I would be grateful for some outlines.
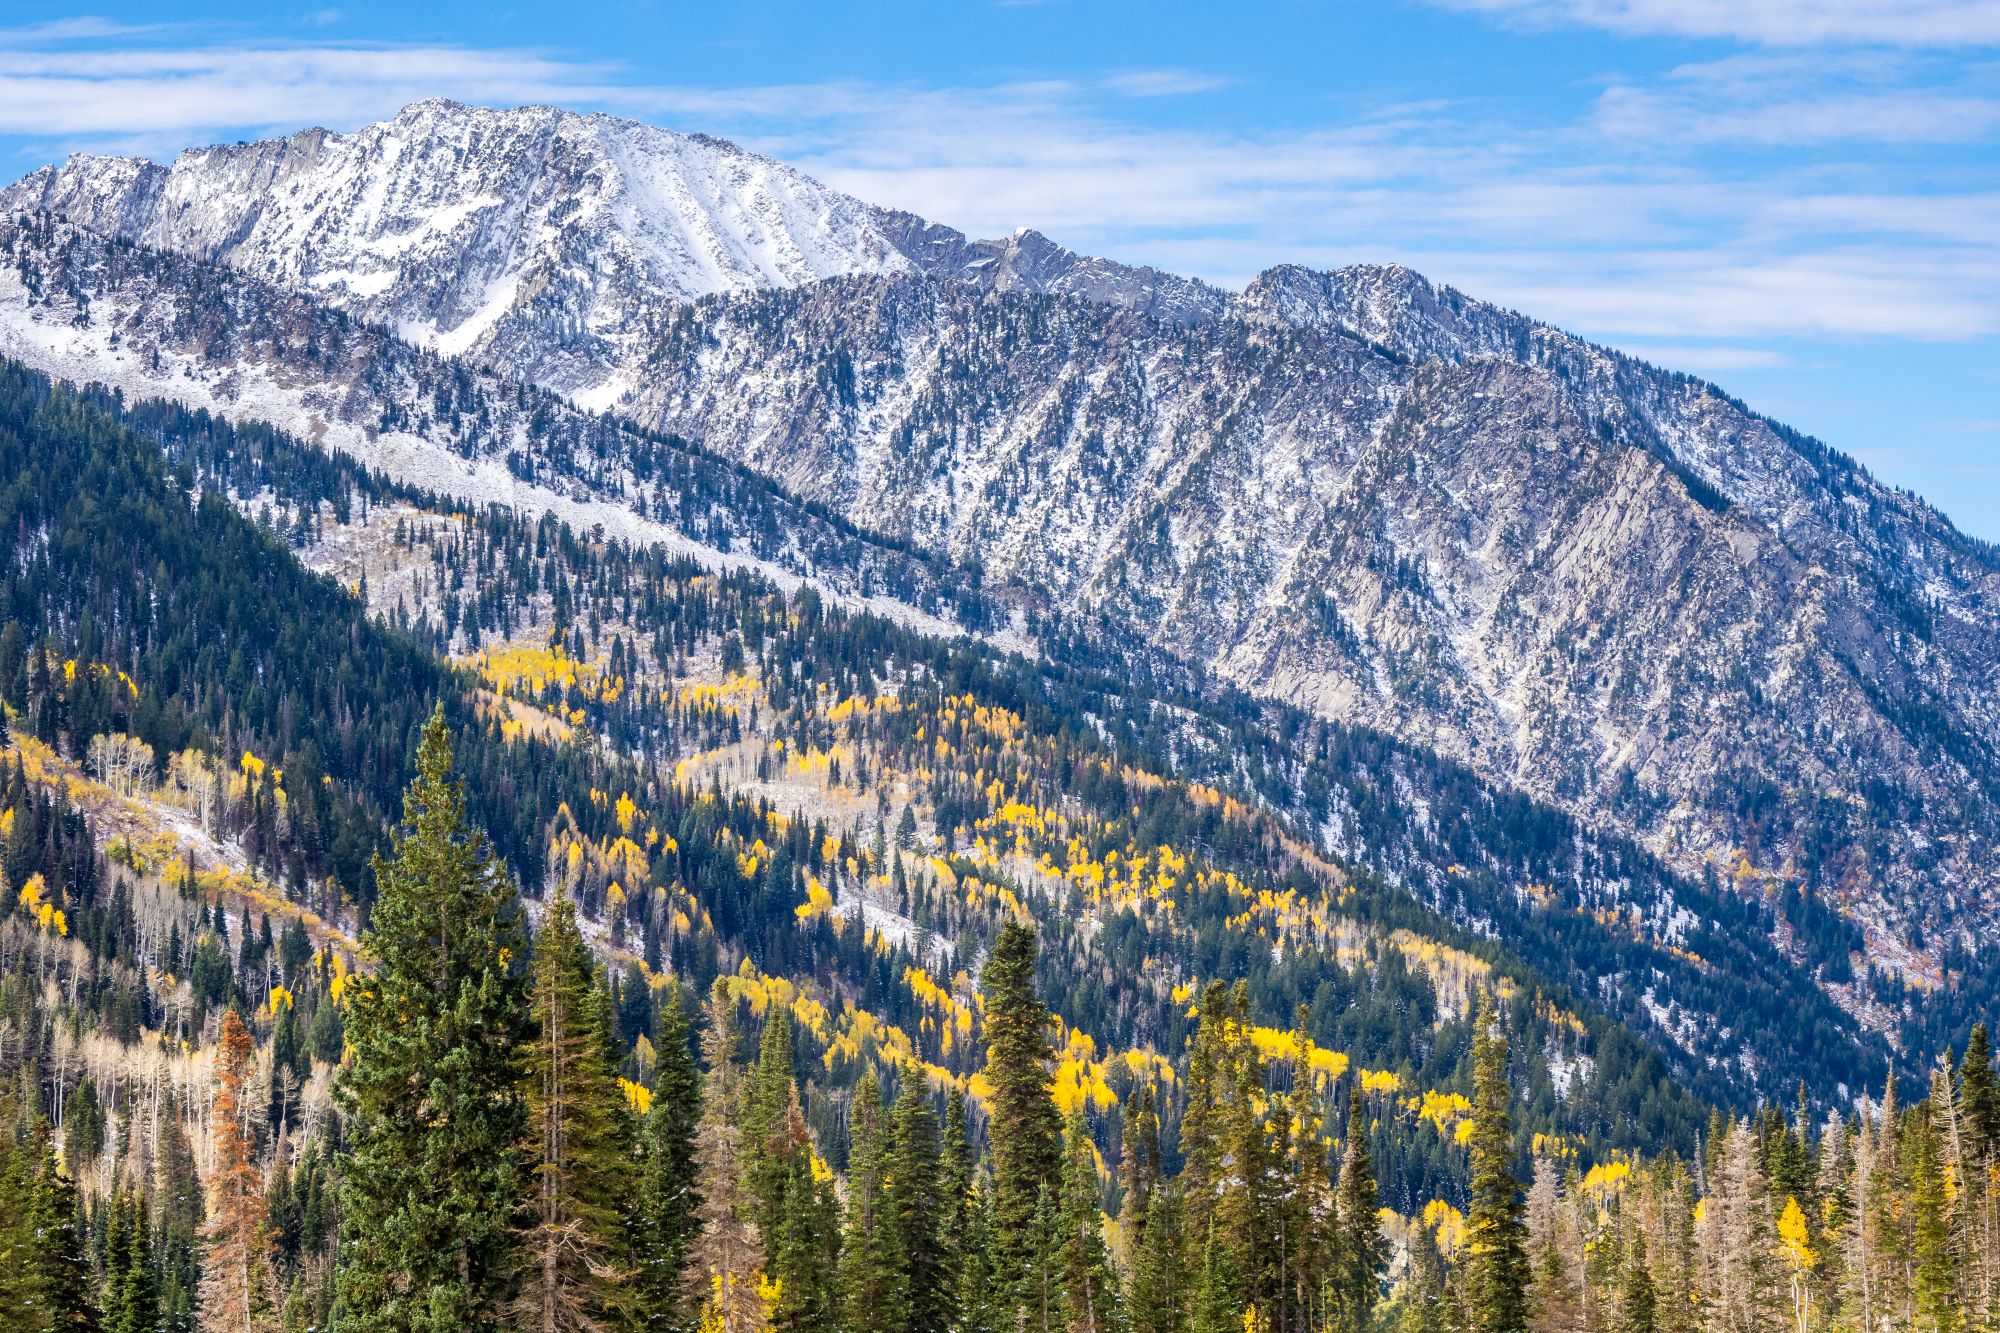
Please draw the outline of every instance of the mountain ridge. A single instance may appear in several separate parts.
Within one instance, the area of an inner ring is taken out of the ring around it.
[[[1191,280],[1078,256],[1029,231],[992,243],[840,196],[762,158],[734,202],[816,199],[830,210],[809,251],[843,272],[739,266],[698,297],[651,280],[633,229],[574,227],[527,265],[493,270],[529,298],[495,313],[492,275],[455,239],[496,179],[584,182],[613,223],[620,195],[605,182],[618,154],[563,138],[610,127],[727,158],[725,142],[545,109],[490,113],[433,101],[350,137],[308,133],[239,149],[190,150],[172,169],[83,158],[0,192],[0,209],[72,213],[82,225],[290,287],[325,305],[698,444],[937,557],[989,570],[1063,613],[1104,616],[1237,684],[1433,746],[1605,825],[1631,831],[1691,874],[1712,866],[1751,890],[1821,896],[1866,930],[1865,960],[1924,976],[1936,964],[1920,937],[1974,943],[1991,910],[1982,813],[1995,807],[2000,721],[1980,700],[2000,661],[1992,551],[1835,451],[1765,420],[1704,382],[1658,369],[1389,265],[1269,270],[1234,297]],[[313,211],[286,203],[274,158],[312,162],[393,139],[399,128],[433,135],[422,172],[394,150],[413,202],[394,230],[361,231],[373,269],[337,268],[359,240],[311,251],[297,239]],[[171,192],[237,161],[266,164],[268,180],[199,225],[174,221]],[[227,384],[229,359],[196,356],[178,370]],[[473,140],[540,151],[462,160]],[[65,354],[42,337],[39,365],[62,372]],[[1661,550],[1695,561],[1665,578]]]

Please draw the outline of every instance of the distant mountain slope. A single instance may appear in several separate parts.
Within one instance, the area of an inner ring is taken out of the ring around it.
[[[1472,939],[1492,940],[1595,1003],[1664,1052],[1680,1077],[1727,1096],[1808,1070],[1826,1086],[1871,1084],[1880,1046],[1813,986],[1814,963],[1845,966],[1848,930],[1812,899],[1746,900],[1684,880],[1620,836],[1586,827],[1425,750],[1198,683],[1133,629],[1033,611],[1036,643],[1066,669],[1024,694],[1036,668],[1012,665],[1007,706],[1031,715],[1053,705],[1069,730],[1270,810],[1371,880],[1371,895],[1392,923],[1413,924],[1418,903]],[[1037,603],[1034,589],[960,575],[836,522],[770,484],[678,445],[575,414],[554,400],[435,358],[278,288],[176,256],[141,250],[44,218],[0,231],[0,348],[121,387],[131,400],[157,390],[239,419],[290,421],[369,465],[482,513],[488,501],[558,518],[656,561],[661,551],[795,585],[804,571],[834,601],[878,608],[912,630],[1013,623],[1008,609]],[[345,582],[367,581],[382,613],[418,616],[438,644],[464,653],[526,623],[501,607],[531,605],[565,581],[531,563],[465,557],[464,567],[423,564],[430,593],[405,606],[411,585],[342,522],[327,538]],[[289,530],[318,530],[316,502],[283,494],[287,468],[216,462],[246,499],[273,484]],[[962,678],[935,643],[868,634],[868,652]],[[568,570],[572,615],[590,584],[630,585],[609,555]],[[629,617],[639,642],[664,633],[653,612],[614,611],[624,594],[593,599],[592,621]],[[607,737],[663,734],[624,705],[601,722]],[[1778,930],[1808,965],[1791,968],[1771,939]]]
[[[1390,270],[1353,270],[1313,280],[1320,305],[1293,300],[1298,277],[1268,274],[1236,303],[1234,317],[1192,327],[1107,307],[908,280],[851,279],[688,306],[666,320],[628,408],[642,420],[701,441],[877,527],[1041,590],[1069,613],[1108,617],[1242,685],[1432,746],[1607,825],[1631,830],[1682,867],[1818,893],[1862,922],[1877,958],[1912,961],[1901,943],[1919,923],[1934,941],[1975,940],[1995,922],[1993,834],[2000,769],[2000,720],[1989,688],[2000,665],[1999,572],[1989,551],[1832,451],[1774,428],[1699,381],[1663,372]]]
[[[346,372],[367,398],[332,403],[308,345],[286,342],[308,299],[492,369],[469,399],[505,404],[509,375],[636,419],[644,431],[606,431],[553,468],[565,503],[612,506],[617,521],[665,494],[617,455],[669,431],[937,559],[984,570],[1046,634],[1086,617],[1263,694],[1430,747],[1751,893],[1832,905],[1853,924],[1785,945],[1844,987],[1850,942],[1890,969],[1933,980],[1944,946],[1976,947],[1999,921],[2000,718],[1991,689],[2000,672],[2000,563],[1925,505],[1694,379],[1656,369],[1391,267],[1270,271],[1235,298],[1184,278],[1077,256],[1030,232],[992,243],[853,200],[720,141],[538,107],[497,113],[430,101],[361,131],[188,152],[171,167],[80,158],[0,192],[0,209],[52,215],[259,280],[253,297],[204,268],[145,296],[116,261],[78,267],[58,240],[16,239],[18,295],[0,298],[13,346],[40,367],[195,397],[241,415],[302,413],[369,458],[441,487],[505,499],[548,422],[572,442],[589,433],[553,405],[503,410],[505,429],[457,406],[473,369],[440,361],[390,379]],[[207,293],[274,313],[254,346],[201,308]]]
[[[349,135],[309,129],[285,139],[188,150],[170,167],[133,159],[78,156],[0,191],[0,212],[53,212],[110,235],[225,265],[265,281],[287,284],[443,353],[479,357],[593,405],[606,405],[630,384],[623,372],[660,311],[700,297],[796,285],[831,276],[936,270],[1005,290],[1075,290],[1148,308],[1216,313],[1224,297],[1198,283],[1076,256],[1031,233],[989,243],[842,195],[784,165],[709,136],[683,134],[613,117],[537,107],[498,111],[432,99]]]

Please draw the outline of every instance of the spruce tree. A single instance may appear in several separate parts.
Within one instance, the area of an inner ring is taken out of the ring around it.
[[[615,1070],[608,997],[599,981],[566,887],[558,886],[549,903],[535,945],[531,1012],[534,1031],[525,1060],[527,1119],[521,1154],[530,1164],[530,1192],[517,1225],[521,1282],[513,1308],[516,1326],[545,1333],[588,1332],[618,1321],[633,1311],[624,1201],[629,1192],[632,1151],[630,1118]]]
[[[1616,1333],[1657,1333],[1657,1301],[1643,1236],[1635,1233],[1626,1248],[1623,1277],[1619,1295]]]
[[[1173,1187],[1166,1184],[1150,1192],[1143,1234],[1135,1252],[1126,1308],[1131,1333],[1185,1333],[1188,1294],[1183,1262],[1184,1247],[1177,1200]]]
[[[1910,1174],[1914,1276],[1913,1288],[1915,1327],[1923,1333],[1952,1333],[1961,1326],[1962,1308],[1958,1288],[1958,1267],[1950,1193],[1946,1180],[1946,1162],[1934,1106],[1918,1106],[1913,1116],[1914,1124],[1910,1132]]]
[[[901,1269],[900,1286],[904,1294],[901,1333],[923,1333],[948,1327],[953,1320],[954,1308],[941,1229],[943,1199],[940,1189],[941,1166],[937,1124],[922,1071],[912,1065],[903,1072],[901,1092],[889,1117],[886,1194]]]
[[[512,885],[481,834],[468,823],[463,785],[453,775],[449,735],[441,704],[426,724],[392,857],[374,863],[378,891],[364,943],[378,966],[349,985],[345,1034],[355,1053],[338,1087],[352,1132],[342,1197],[344,1232],[337,1321],[353,1333],[450,1333],[499,1326],[511,1290],[512,1222],[528,1184],[518,1150],[525,1122],[520,1059],[527,1014],[523,967],[526,940]]]
[[[1986,1023],[1978,1022],[1973,1025],[1960,1069],[1960,1080],[1964,1127],[1968,1140],[1968,1153],[1978,1160],[1990,1163],[2000,1159],[2000,1071],[1996,1071]]]
[[[1095,1148],[1080,1104],[1068,1114],[1064,1132],[1066,1165],[1062,1198],[1061,1245],[1058,1259],[1063,1293],[1064,1315],[1063,1326],[1068,1333],[1109,1333],[1115,1322],[1115,1291],[1103,1238]]]
[[[40,1164],[32,1183],[28,1213],[34,1276],[26,1326],[40,1333],[96,1333],[100,1327],[94,1276],[78,1189],[59,1163],[46,1125],[38,1124],[33,1137]]]
[[[1335,1200],[1335,1248],[1332,1326],[1342,1333],[1361,1333],[1368,1327],[1379,1293],[1382,1274],[1388,1260],[1388,1245],[1380,1227],[1378,1189],[1368,1145],[1368,1120],[1358,1086],[1351,1088],[1344,1147]]]
[[[1522,1191],[1513,1169],[1514,1144],[1506,1066],[1508,1045],[1489,1000],[1483,999],[1474,1021],[1473,1056],[1475,1088],[1470,1142],[1470,1206],[1467,1217],[1466,1302],[1470,1333],[1524,1333],[1527,1323],[1526,1292],[1529,1274]]]
[[[671,1333],[692,1326],[688,1312],[694,1302],[688,1299],[683,1280],[689,1244],[695,1232],[699,1197],[696,1176],[696,1133],[701,1117],[702,1085],[691,1042],[686,995],[678,983],[670,983],[660,1005],[656,1070],[651,1105],[641,1132],[641,1162],[634,1206],[636,1235],[632,1247],[637,1269],[633,1281],[637,1300],[658,1327]]]
[[[1011,918],[1000,928],[982,977],[987,1078],[991,1088],[989,1138],[992,1159],[994,1243],[1003,1282],[1024,1291],[1041,1285],[1034,1268],[1042,1246],[1036,1223],[1042,1204],[1059,1190],[1059,1122],[1051,1091],[1049,1015],[1036,994],[1034,979],[1036,940],[1032,928]]]
[[[848,1179],[847,1228],[841,1256],[841,1283],[848,1333],[901,1333],[908,1325],[908,1291],[892,1196],[887,1185],[891,1169],[890,1133],[873,1073],[865,1074],[854,1092],[850,1122],[851,1146]]]
[[[104,1333],[153,1333],[159,1327],[159,1311],[148,1215],[143,1195],[121,1191],[114,1198],[106,1257],[107,1279],[103,1326]]]

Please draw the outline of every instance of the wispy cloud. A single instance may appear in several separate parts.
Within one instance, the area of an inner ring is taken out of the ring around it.
[[[1775,47],[1857,43],[1907,47],[2000,46],[2000,3],[1995,0],[1437,0],[1448,7],[1496,15],[1529,25],[1579,24],[1623,33],[1736,39]]]
[[[1517,126],[1481,107],[1415,101],[1302,129],[1268,132],[1163,126],[1143,118],[1143,99],[1210,92],[1223,81],[1198,71],[1160,68],[963,88],[853,82],[718,88],[643,85],[622,68],[538,51],[438,45],[231,41],[216,33],[135,33],[111,28],[0,32],[0,132],[55,145],[165,152],[188,143],[319,124],[348,129],[430,95],[497,105],[539,101],[610,111],[734,137],[870,201],[906,208],[984,236],[1035,225],[1072,246],[1240,284],[1271,264],[1399,260],[1471,291],[1595,335],[1674,350],[1699,369],[1771,367],[1757,340],[1789,336],[1971,338],[2000,332],[2000,166],[1962,165],[1946,176],[1882,159],[1878,145],[1990,143],[2000,131],[2000,97],[1941,76],[1922,54],[1768,52],[1685,66],[1654,78],[1616,80],[1573,122]]]

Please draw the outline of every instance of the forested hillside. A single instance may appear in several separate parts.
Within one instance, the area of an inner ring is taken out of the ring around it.
[[[1837,924],[1679,879],[1645,855],[1411,750],[1152,670],[1108,670],[1117,641],[1084,637],[1037,662],[841,608],[817,594],[495,510],[472,514],[270,431],[62,386],[10,365],[0,386],[0,525],[16,543],[0,594],[0,686],[8,732],[0,783],[0,1033],[11,1308],[37,1328],[345,1327],[1138,1328],[1507,1327],[1511,1300],[1605,1318],[1646,1282],[1668,1328],[1802,1300],[1830,1320],[1853,1300],[1830,1262],[1781,1281],[1784,1201],[1799,1199],[1811,1254],[1854,1254],[1873,1310],[1922,1310],[1988,1290],[1992,1194],[1983,1053],[1918,1106],[1829,1121],[1885,1075],[1888,1053],[1764,944],[1774,917],[1842,958]],[[1518,1231],[1510,1173],[1537,1181],[1520,1241],[1533,1274],[1477,1238]],[[1745,1121],[1761,1093],[1812,1112]],[[1331,810],[1350,858],[1317,850]],[[1927,1049],[1965,1048],[1963,1019]]]

